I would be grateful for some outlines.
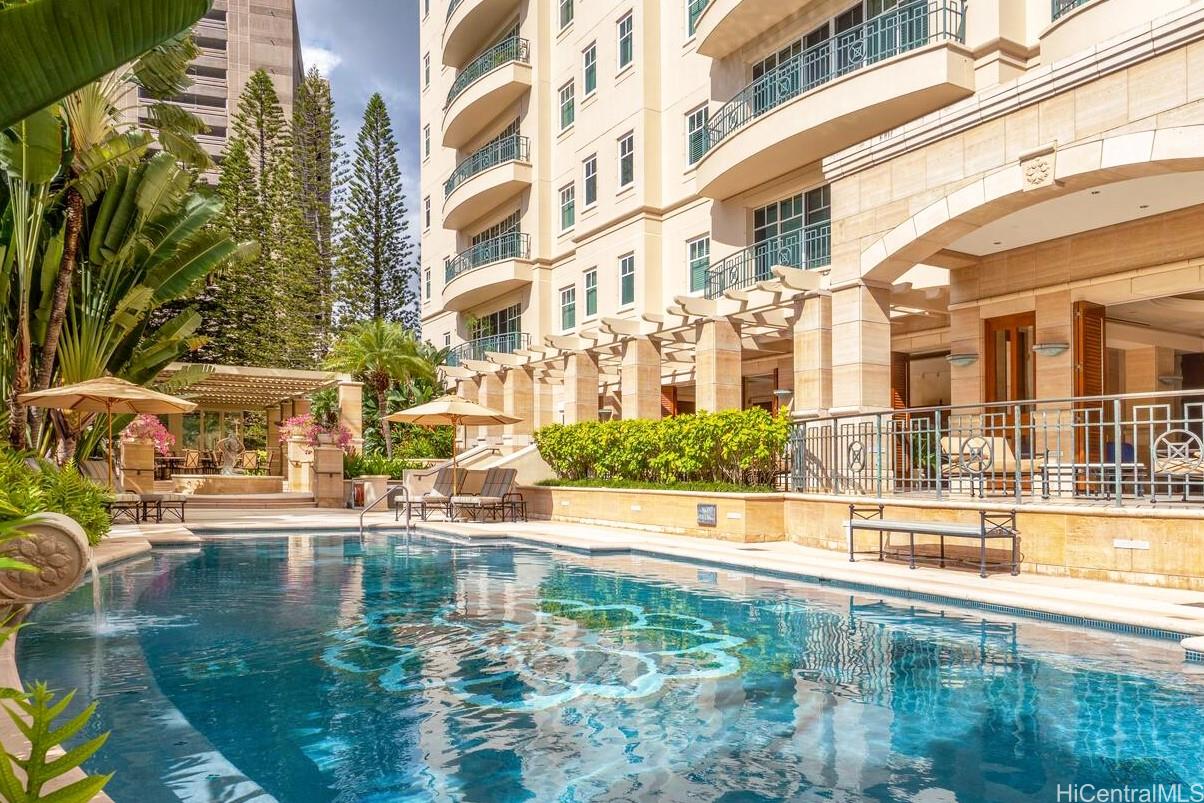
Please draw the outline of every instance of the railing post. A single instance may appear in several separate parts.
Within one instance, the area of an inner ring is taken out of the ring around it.
[[[1120,399],[1116,397],[1113,401],[1113,431],[1114,443],[1113,447],[1114,493],[1116,507],[1123,507],[1123,479],[1122,475],[1123,449],[1123,434],[1121,421],[1123,405]]]
[[[875,426],[876,444],[875,453],[876,494],[880,500],[883,496],[883,472],[882,467],[884,451],[882,447],[882,414],[875,414]]]
[[[1022,499],[1022,484],[1021,480],[1022,474],[1021,469],[1022,465],[1021,448],[1021,420],[1022,404],[1016,403],[1012,411],[1013,425],[1013,442],[1014,476],[1015,486],[1014,495],[1018,504]]]
[[[934,421],[934,435],[936,447],[936,495],[938,500],[943,499],[943,456],[941,432],[941,412],[939,408],[935,410]]]

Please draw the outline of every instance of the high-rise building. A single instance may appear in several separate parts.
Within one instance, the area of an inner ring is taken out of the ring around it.
[[[251,74],[262,67],[272,77],[286,115],[291,118],[293,100],[304,73],[298,23],[294,0],[215,0],[213,7],[194,28],[193,34],[200,53],[188,70],[193,83],[187,92],[171,101],[197,115],[210,129],[197,139],[212,157],[219,158],[225,148],[240,95]],[[135,108],[140,121],[145,119],[145,101],[140,97]]]
[[[1189,317],[1203,314],[1197,262],[1203,258],[1204,148],[1204,3],[1195,0],[766,0],[422,0],[419,62],[423,135],[422,228],[424,330],[434,343],[453,347],[447,371],[463,392],[522,417],[525,423],[486,434],[517,445],[544,423],[789,404],[798,418],[926,405],[999,403],[1118,392],[1158,393],[1177,381],[1204,384],[1204,342]]]

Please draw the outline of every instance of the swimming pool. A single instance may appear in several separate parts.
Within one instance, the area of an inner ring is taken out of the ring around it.
[[[1140,786],[1204,783],[1204,679],[1185,670],[1176,645],[1031,621],[1022,621],[646,558],[594,557],[509,546],[482,547],[377,535],[362,544],[355,538],[309,536],[211,541],[195,552],[160,552],[101,578],[107,614],[101,628],[93,620],[90,588],[38,610],[17,646],[21,673],[101,701],[92,733],[112,728],[114,734],[89,767],[118,771],[108,791],[117,801],[218,800],[342,801],[701,800],[1055,801],[1059,785]]]

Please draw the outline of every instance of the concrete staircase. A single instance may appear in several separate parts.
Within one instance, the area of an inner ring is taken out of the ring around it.
[[[313,493],[301,493],[284,492],[273,494],[209,495],[190,495],[188,509],[282,509],[313,508],[317,506]],[[170,493],[175,489],[172,481],[155,481],[155,491],[161,493]]]

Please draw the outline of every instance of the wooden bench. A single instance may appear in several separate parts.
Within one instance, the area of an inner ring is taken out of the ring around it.
[[[908,549],[909,567],[914,570],[918,559],[938,560],[942,569],[949,560],[977,564],[981,578],[987,577],[987,566],[1009,566],[1012,575],[1018,575],[1020,562],[1019,541],[1015,511],[979,511],[979,521],[975,524],[961,524],[953,522],[934,522],[890,520],[884,518],[884,505],[860,506],[851,504],[847,533],[850,562],[855,562],[855,554],[874,554],[866,551],[856,552],[854,536],[857,531],[876,531],[879,535],[879,546],[877,553],[880,561],[885,560],[887,543],[890,533],[907,533],[909,540]],[[977,561],[966,561],[946,556],[945,538],[978,539],[979,545]],[[1011,539],[1010,561],[987,562],[987,545],[990,540]],[[939,555],[934,558],[917,555],[915,539],[916,534],[939,537]]]

